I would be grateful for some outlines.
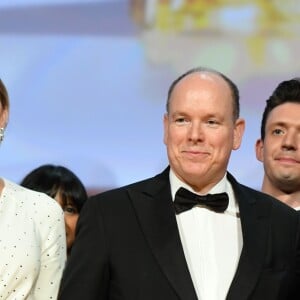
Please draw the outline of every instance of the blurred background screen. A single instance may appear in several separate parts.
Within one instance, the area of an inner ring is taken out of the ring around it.
[[[168,88],[172,81],[187,69],[198,66],[211,67],[223,72],[236,82],[239,87],[241,96],[241,116],[246,119],[246,130],[241,148],[233,153],[229,169],[241,182],[259,190],[262,179],[262,164],[255,159],[254,144],[259,135],[261,116],[265,101],[280,81],[300,75],[300,39],[300,6],[296,0],[252,0],[228,1],[222,0],[97,0],[92,1],[50,0],[0,0],[0,77],[8,88],[11,104],[10,118],[5,139],[1,146],[1,175],[8,179],[18,182],[31,170],[42,164],[49,163],[61,164],[68,167],[76,173],[90,191],[103,190],[127,184],[153,175],[163,170],[167,165],[162,122]]]

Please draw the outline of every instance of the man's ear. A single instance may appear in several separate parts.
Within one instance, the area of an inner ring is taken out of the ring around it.
[[[240,118],[236,120],[235,125],[234,131],[233,150],[237,150],[240,147],[245,128],[245,120],[241,118]]]
[[[263,157],[264,145],[262,139],[258,139],[256,142],[255,147],[257,161],[258,160],[262,162],[263,162]]]
[[[164,126],[164,135],[163,140],[165,145],[167,145],[168,135],[168,129],[169,123],[168,114],[166,114],[168,113],[164,114],[163,122]]]

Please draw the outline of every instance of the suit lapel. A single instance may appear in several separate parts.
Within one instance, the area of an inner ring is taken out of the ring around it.
[[[251,198],[248,190],[237,183],[229,173],[228,178],[231,182],[239,205],[243,240],[243,246],[237,270],[231,285],[226,300],[238,299],[241,300],[249,298],[251,293],[255,287],[255,285],[258,280],[261,271],[266,249],[269,231],[268,232],[270,206],[268,201],[256,201],[254,192]]]
[[[129,187],[128,191],[142,229],[149,246],[163,272],[180,299],[189,300],[197,300],[197,298],[185,258],[179,234],[171,195],[167,169],[166,171],[146,183],[139,189]],[[269,220],[270,206],[269,201],[257,201],[255,191],[250,196],[250,190],[237,183],[229,173],[228,177],[233,187],[239,205],[243,238],[243,246],[238,266],[227,296],[226,300],[245,300],[249,298],[258,280],[263,264],[269,233]]]
[[[168,169],[164,172],[156,177],[145,186],[143,186],[143,190],[129,189],[128,191],[139,220],[142,229],[149,246],[163,272],[178,295],[180,299],[189,300],[197,300],[197,298],[185,258],[180,238],[175,215],[168,176]]]

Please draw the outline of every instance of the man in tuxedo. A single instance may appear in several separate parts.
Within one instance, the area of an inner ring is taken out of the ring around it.
[[[279,84],[266,102],[266,106],[263,115],[261,125],[261,137],[256,143],[256,153],[257,159],[263,162],[264,170],[264,174],[262,186],[262,191],[269,194],[297,210],[300,210],[300,78],[293,79],[284,81]]]
[[[197,68],[188,71],[173,82],[169,89],[167,103],[167,111],[164,117],[164,138],[170,166],[160,174],[152,178],[97,195],[88,200],[80,216],[75,242],[62,280],[60,300],[81,299],[138,300],[245,300],[300,299],[296,294],[299,283],[300,262],[299,253],[299,216],[294,210],[272,197],[239,184],[227,170],[231,151],[239,148],[241,142],[245,124],[243,119],[239,118],[239,93],[235,84],[223,74],[211,69]]]

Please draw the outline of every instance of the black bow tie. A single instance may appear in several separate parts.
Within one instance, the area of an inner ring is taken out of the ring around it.
[[[195,194],[191,192],[186,189],[181,187],[176,193],[174,203],[176,214],[183,212],[190,209],[196,205],[202,205],[216,212],[224,212],[228,206],[229,200],[227,193],[212,194],[208,194],[203,196]]]

